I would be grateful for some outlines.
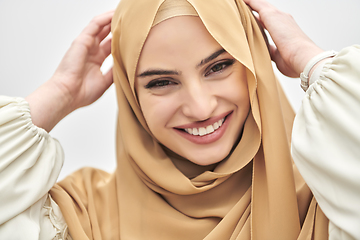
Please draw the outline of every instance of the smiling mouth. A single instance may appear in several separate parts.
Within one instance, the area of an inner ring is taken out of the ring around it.
[[[228,112],[223,114],[217,117],[217,121],[212,120],[210,119],[205,122],[201,122],[180,126],[173,129],[179,134],[186,139],[196,144],[210,144],[215,142],[221,138],[224,134],[229,124],[233,111]],[[223,117],[220,119],[218,118]]]
[[[188,128],[182,129],[189,134],[196,136],[204,136],[212,133],[221,127],[226,118],[227,117],[225,117],[212,124],[205,127],[195,128]]]

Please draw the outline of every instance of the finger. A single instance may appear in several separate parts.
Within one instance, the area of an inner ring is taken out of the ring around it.
[[[263,23],[259,14],[255,12],[255,14],[253,14],[253,15],[258,23],[265,29],[266,29],[264,23]]]
[[[258,0],[244,0],[245,3],[254,11],[259,12],[259,11],[262,7],[264,1]]]
[[[273,11],[277,9],[274,6],[268,2],[264,0],[244,0],[245,3],[254,11],[260,14],[261,17],[261,12],[266,11]]]
[[[106,72],[101,79],[96,79],[96,82],[94,86],[93,86],[96,90],[97,94],[94,95],[100,96],[112,85],[113,81],[113,72],[112,68]]]
[[[106,89],[110,87],[113,82],[113,68],[112,68],[105,74],[104,75],[104,85],[106,88]]]
[[[112,38],[110,37],[106,39],[100,44],[100,51],[101,51],[103,55],[103,59],[101,59],[102,63],[111,53],[111,42]]]
[[[276,63],[278,69],[282,72],[284,71],[282,71],[284,63],[284,62],[281,55],[280,54],[280,53],[275,45],[270,45],[270,52],[271,60]]]
[[[272,61],[276,62],[275,59],[276,61],[275,57],[278,52],[277,47],[275,45],[271,44],[270,43],[269,47],[271,59]]]
[[[246,4],[246,6],[247,4],[249,8],[253,11],[255,11],[251,6],[251,0],[243,0]]]
[[[95,101],[101,96],[104,94],[107,89],[111,86],[113,82],[113,78],[112,69],[111,69],[105,74],[103,74],[101,78],[94,78],[90,79],[93,81],[88,82],[88,88],[92,90],[88,92],[88,97],[87,104],[89,104]]]
[[[96,37],[103,29],[106,25],[110,25],[114,13],[113,9],[112,11],[107,12],[97,16],[93,18],[90,22],[85,28],[82,33],[82,34],[86,34],[92,36],[92,37]]]
[[[96,45],[96,47],[91,47],[88,51],[86,55],[88,57],[87,60],[89,62],[95,63],[100,66],[102,65],[105,60],[111,53],[111,37],[109,37],[102,41],[100,44]]]
[[[98,39],[99,43],[103,41],[109,34],[111,29],[111,25],[109,24],[105,26],[104,27],[97,36],[97,41]]]

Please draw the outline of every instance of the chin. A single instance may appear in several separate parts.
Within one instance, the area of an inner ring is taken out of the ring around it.
[[[220,162],[226,158],[227,158],[230,153],[230,149],[229,151],[221,153],[217,152],[216,154],[208,154],[200,153],[185,157],[189,160],[189,161],[201,166],[205,166],[215,164]]]

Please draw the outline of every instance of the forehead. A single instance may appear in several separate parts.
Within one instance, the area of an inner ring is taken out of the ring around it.
[[[156,65],[157,62],[171,62],[182,59],[182,60],[186,59],[187,62],[197,61],[212,52],[221,48],[220,46],[210,34],[205,27],[199,17],[191,16],[178,16],[166,20],[158,24],[152,28],[146,40],[140,55],[138,67],[138,71],[146,65]]]

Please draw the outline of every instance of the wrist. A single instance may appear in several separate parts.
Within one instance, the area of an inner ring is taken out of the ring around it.
[[[69,95],[60,88],[55,82],[51,79],[45,83],[24,99],[29,103],[31,116],[33,124],[39,127],[44,129],[49,132],[58,122],[71,112],[73,111],[72,107],[72,100]]]
[[[296,52],[300,53],[298,56],[294,57],[293,64],[294,68],[298,75],[299,77],[304,70],[306,66],[309,62],[312,59],[316,56],[324,52],[325,51],[313,44],[310,44],[310,46],[304,46]]]
[[[310,77],[315,69],[320,65],[323,65],[326,60],[327,59],[328,59],[335,56],[337,53],[334,51],[326,51],[328,52],[323,52],[317,55],[310,59],[304,68],[304,71],[300,74],[301,84],[300,84],[302,89],[305,91],[307,90],[310,84],[309,79],[310,81]]]

